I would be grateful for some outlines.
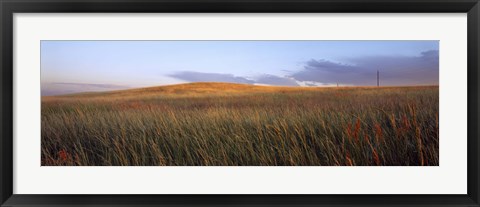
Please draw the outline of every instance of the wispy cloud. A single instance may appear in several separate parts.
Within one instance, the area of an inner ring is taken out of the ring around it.
[[[83,87],[101,88],[110,89],[121,88],[125,88],[126,86],[110,84],[99,84],[81,83],[77,83],[59,82],[54,82],[51,84],[60,85],[74,86]]]
[[[43,96],[47,96],[60,95],[76,93],[87,92],[95,92],[115,90],[119,90],[131,88],[129,86],[109,84],[103,84],[81,83],[59,82],[52,82],[50,83],[42,83],[42,87],[41,94]]]

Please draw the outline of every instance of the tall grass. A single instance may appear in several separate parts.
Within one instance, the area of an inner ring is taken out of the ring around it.
[[[54,165],[113,165],[154,166],[158,165],[181,166],[261,166],[386,165],[402,166],[413,165],[439,165],[438,87],[399,87],[395,88],[331,88],[310,90],[278,90],[237,93],[197,93],[193,94],[175,93],[131,93],[120,95],[111,94],[53,97],[44,97],[42,101],[42,165],[50,166]]]

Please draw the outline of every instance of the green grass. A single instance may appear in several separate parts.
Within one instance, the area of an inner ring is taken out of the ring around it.
[[[252,86],[220,83],[198,83],[103,93],[84,94],[42,98],[42,165],[50,166],[63,165],[83,165],[90,166],[107,165],[154,166],[158,165],[177,166],[258,166],[383,165],[405,166],[410,165],[439,165],[438,86],[418,87],[300,88]]]

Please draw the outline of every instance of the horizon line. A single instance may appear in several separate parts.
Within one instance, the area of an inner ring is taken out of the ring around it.
[[[180,83],[171,84],[159,85],[140,87],[129,87],[120,85],[112,84],[105,84],[108,85],[115,85],[121,87],[128,87],[123,89],[101,90],[96,90],[80,92],[68,93],[53,95],[41,95],[41,97],[55,97],[60,96],[79,95],[88,93],[89,94],[95,93],[118,92],[132,90],[144,89],[164,87],[168,87],[180,85],[199,84],[222,84],[241,85],[257,87],[264,87],[287,88],[382,88],[405,87],[439,87],[439,84],[428,84],[406,85],[379,85],[381,86],[373,85],[344,85],[340,84],[336,85],[334,84],[315,86],[304,86],[300,85],[296,86],[289,86],[273,85],[259,84],[239,83],[231,82],[201,81],[196,82]],[[98,85],[100,84],[78,83],[60,83],[63,84],[88,85]]]

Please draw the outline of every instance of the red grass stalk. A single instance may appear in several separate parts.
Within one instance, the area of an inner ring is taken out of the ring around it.
[[[367,133],[364,133],[364,137],[365,143],[366,141],[369,145],[370,143],[370,138]]]
[[[374,148],[372,152],[372,153],[374,160],[374,161],[377,166],[381,165],[380,159],[378,154],[376,150]]]
[[[381,143],[379,142],[383,140],[383,132],[381,127],[380,124],[376,123],[375,124],[375,131],[376,139],[377,143]]]
[[[350,123],[348,123],[347,126],[346,133],[347,131],[347,136],[350,138],[352,135],[352,131]]]
[[[67,162],[68,157],[69,157],[67,152],[65,152],[67,151],[63,149],[61,150],[60,150],[58,154],[61,160],[65,162],[66,160]]]
[[[353,160],[352,162],[351,157],[349,151],[346,152],[346,158],[345,156],[346,161],[346,165],[349,166],[353,166]]]
[[[360,120],[357,118],[355,126],[355,130],[354,131],[353,136],[356,142],[358,143],[359,139],[359,133],[361,125]]]

